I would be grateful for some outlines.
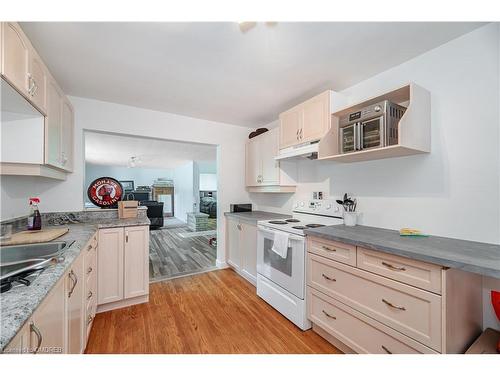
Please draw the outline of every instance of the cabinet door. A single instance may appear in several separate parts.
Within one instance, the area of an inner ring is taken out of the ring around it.
[[[259,153],[262,166],[261,181],[261,185],[280,185],[280,175],[279,162],[273,158],[278,155],[279,143],[278,129],[273,129],[260,136],[259,135],[260,151]]]
[[[257,226],[248,224],[241,223],[241,231],[240,244],[242,264],[242,272],[247,278],[255,283],[257,275],[256,263],[257,251]]]
[[[260,136],[254,138],[247,141],[246,146],[246,186],[256,186],[260,184],[260,177],[262,173],[261,162],[261,158],[259,154]]]
[[[317,140],[324,136],[329,129],[330,117],[330,96],[328,91],[307,101],[303,105],[303,121],[302,130],[299,134],[300,142],[312,141]]]
[[[73,149],[74,115],[74,111],[72,106],[68,99],[65,96],[62,102],[61,123],[61,162],[62,168],[68,171],[72,171],[73,167]]]
[[[29,85],[34,86],[30,94],[29,92],[29,97],[33,102],[42,112],[46,113],[46,86],[47,76],[46,69],[43,62],[33,49],[31,48],[29,58],[29,68],[28,77]]]
[[[292,146],[296,144],[300,143],[298,136],[299,131],[302,127],[303,119],[303,112],[301,106],[298,106],[280,114],[280,138],[279,147],[280,149]]]
[[[226,233],[227,243],[227,248],[226,246],[228,252],[227,257],[227,263],[236,269],[240,269],[240,229],[241,227],[238,220],[226,219],[226,227],[227,235]]]
[[[73,354],[79,354],[83,352],[83,327],[85,315],[84,296],[85,279],[84,266],[84,259],[85,253],[82,253],[73,263],[66,277],[67,316],[68,322],[68,353]]]
[[[55,81],[51,78],[50,78],[47,85],[47,107],[45,151],[46,164],[47,164],[60,168],[62,167],[61,160],[61,138],[62,134],[61,117],[61,108],[63,95]]]
[[[23,94],[28,95],[28,81],[29,47],[29,43],[19,26],[15,23],[9,22],[5,22],[1,24],[2,30],[2,73],[13,86]]]
[[[103,304],[122,300],[124,295],[123,290],[123,283],[124,255],[123,251],[124,247],[124,232],[123,228],[99,229],[99,248],[97,253],[98,257],[98,304]]]
[[[32,316],[30,324],[30,345],[33,350],[38,349],[37,353],[53,354],[62,353],[66,353],[66,333],[67,323],[65,311],[65,305],[66,299],[65,290],[66,278],[63,277],[49,293],[45,299]]]
[[[30,336],[29,323],[20,330],[3,351],[3,353],[8,354],[25,354],[29,353],[30,343]]]
[[[125,228],[124,263],[124,298],[130,298],[145,295],[149,293],[149,226],[138,226],[136,227],[129,227]]]

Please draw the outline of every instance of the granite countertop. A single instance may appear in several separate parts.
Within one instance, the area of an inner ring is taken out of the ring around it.
[[[137,217],[139,218],[121,219],[106,219],[94,220],[88,223],[73,224],[58,226],[44,226],[44,228],[69,227],[69,232],[54,241],[74,241],[71,246],[63,251],[64,261],[55,265],[49,267],[42,272],[29,287],[22,285],[14,286],[10,291],[0,294],[0,353],[31,316],[50,291],[65,273],[87,243],[98,229],[131,226],[149,225],[151,221],[146,217]]]
[[[337,225],[304,230],[307,235],[341,242],[410,258],[479,274],[496,278],[500,278],[500,245],[477,242],[436,236],[422,237],[403,237],[399,235],[399,231],[363,226],[350,227],[343,225]]]
[[[270,212],[260,211],[251,211],[249,212],[226,212],[223,214],[227,217],[234,217],[252,224],[256,224],[258,222],[256,221],[265,220],[282,219],[291,217],[291,215],[282,214]]]

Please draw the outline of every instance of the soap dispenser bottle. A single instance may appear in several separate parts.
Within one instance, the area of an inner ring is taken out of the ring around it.
[[[28,230],[41,230],[41,226],[42,224],[41,219],[41,215],[38,208],[38,204],[40,203],[40,199],[36,197],[32,197],[34,198],[29,198],[30,212],[28,218]]]

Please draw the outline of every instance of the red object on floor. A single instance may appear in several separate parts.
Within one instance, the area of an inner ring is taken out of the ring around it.
[[[500,320],[500,291],[493,291],[492,289],[491,294],[491,299],[494,310],[498,319]]]

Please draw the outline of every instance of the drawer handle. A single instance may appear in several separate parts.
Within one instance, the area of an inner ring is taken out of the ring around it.
[[[88,326],[93,320],[95,318],[90,315],[88,315],[87,324]]]
[[[327,316],[327,317],[332,319],[335,320],[336,320],[336,317],[331,315],[324,310],[322,310],[323,314]]]
[[[322,274],[322,277],[329,281],[337,282],[336,281],[336,279],[330,277],[324,274]]]
[[[323,244],[322,248],[327,251],[335,252],[338,251],[334,248],[331,248],[327,246],[324,246]]]
[[[382,303],[383,302],[390,307],[400,310],[405,311],[406,309],[405,307],[401,306],[397,306],[388,301],[384,299],[382,299]]]
[[[87,247],[87,251],[90,251],[92,249],[92,245],[90,245]]]
[[[92,291],[89,291],[88,294],[87,299],[88,301],[91,297],[92,299],[93,294]]]
[[[404,271],[407,269],[404,267],[397,267],[385,262],[382,262],[382,266],[383,265],[392,270],[399,271]]]
[[[392,352],[383,345],[381,345],[381,348],[388,354],[393,354]]]
[[[87,274],[90,274],[93,270],[93,268],[92,267],[88,267]]]
[[[36,347],[33,352],[35,354],[38,352],[41,346],[43,339],[43,337],[40,331],[36,325],[32,322],[30,324],[30,331],[33,332],[34,332],[37,337],[37,343]]]

